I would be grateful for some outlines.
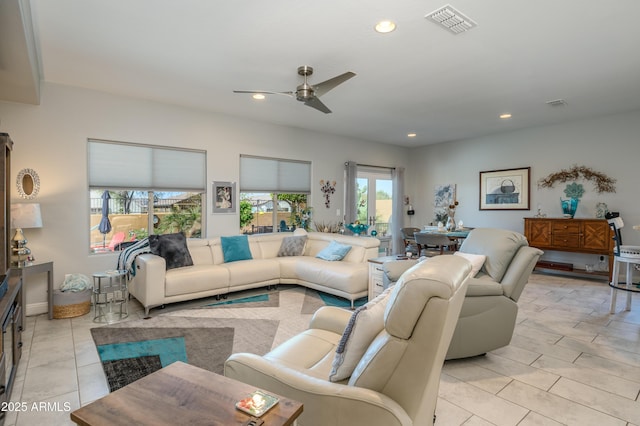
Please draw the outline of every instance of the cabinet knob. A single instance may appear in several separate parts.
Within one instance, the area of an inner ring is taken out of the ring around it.
[[[23,344],[23,342],[21,341],[17,343],[17,347],[20,348],[22,348]]]

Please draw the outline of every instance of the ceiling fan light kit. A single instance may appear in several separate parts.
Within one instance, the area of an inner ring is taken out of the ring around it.
[[[277,94],[290,96],[295,98],[306,105],[325,113],[331,113],[331,111],[324,103],[320,101],[319,97],[325,94],[337,86],[343,83],[356,75],[354,72],[347,72],[315,85],[310,85],[307,78],[313,74],[313,68],[309,66],[300,66],[297,71],[299,75],[304,76],[304,82],[298,86],[295,91],[285,92],[260,91],[254,90],[234,90],[234,93],[249,93],[255,95]]]

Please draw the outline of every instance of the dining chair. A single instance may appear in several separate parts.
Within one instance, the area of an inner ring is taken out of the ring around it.
[[[404,244],[405,248],[405,252],[414,252],[417,250],[418,257],[420,253],[420,250],[417,245],[415,239],[414,234],[420,231],[420,229],[416,227],[401,228],[401,234]]]
[[[453,253],[457,247],[457,243],[455,240],[451,240],[446,234],[440,233],[417,232],[413,235],[418,248],[419,255],[422,255],[422,249],[426,251],[425,255],[430,255],[444,254],[444,249],[446,248]],[[439,249],[439,253],[437,252],[429,251],[430,248]]]
[[[614,234],[613,238],[615,242],[615,246],[613,250],[614,260],[612,274],[612,280],[609,284],[611,288],[611,293],[610,314],[615,313],[617,301],[617,292],[620,290],[627,291],[626,305],[624,310],[631,311],[632,292],[640,292],[640,284],[637,285],[633,283],[633,270],[640,268],[640,246],[622,245],[621,228],[625,227],[622,218],[618,216],[614,217],[608,214],[607,220]],[[619,283],[620,263],[624,263],[626,267],[625,282]]]

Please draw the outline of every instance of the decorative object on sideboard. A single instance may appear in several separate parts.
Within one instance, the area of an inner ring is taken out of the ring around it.
[[[335,191],[336,181],[328,181],[320,180],[320,187],[321,191],[324,195],[325,201],[325,206],[326,208],[330,208],[330,195],[334,193]]]
[[[17,176],[16,183],[17,189],[19,194],[21,198],[26,199],[32,199],[36,197],[39,191],[40,187],[40,180],[38,174],[33,169],[25,168],[20,171]]]
[[[32,228],[42,228],[42,221],[40,203],[17,203],[11,205],[11,216],[12,226],[16,231],[12,241],[12,250],[14,257],[12,264],[13,266],[22,267],[30,264],[34,259],[29,248],[26,246],[27,240],[23,233],[23,229]]]
[[[563,216],[567,218],[573,218],[575,215],[579,201],[580,200],[576,198],[564,199],[560,198],[561,203],[561,207],[563,212]]]
[[[553,173],[544,178],[540,179],[538,182],[538,188],[553,188],[554,184],[558,182],[564,183],[570,181],[575,181],[581,178],[585,180],[593,182],[596,188],[596,192],[601,193],[605,192],[612,193],[616,192],[615,184],[617,180],[607,176],[606,174],[596,171],[586,166],[579,166],[575,165],[570,169],[563,169],[558,172]]]
[[[567,185],[564,191],[565,195],[570,198],[566,200],[561,199],[561,205],[563,212],[564,217],[573,218],[575,215],[577,208],[580,199],[584,193],[584,189],[582,185],[574,182]]]
[[[540,204],[538,204],[537,211],[537,213],[533,216],[536,218],[543,218],[547,217],[546,213],[544,213],[542,212],[542,208]]]
[[[607,204],[603,202],[600,202],[596,204],[596,218],[603,219],[604,219],[606,215],[608,212],[608,208]]]

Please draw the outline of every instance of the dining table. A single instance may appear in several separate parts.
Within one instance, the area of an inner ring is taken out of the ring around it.
[[[459,248],[460,241],[465,239],[473,228],[464,227],[452,230],[448,230],[440,228],[436,226],[426,226],[418,233],[433,234],[439,234],[446,235],[451,240],[456,242],[456,249]]]

